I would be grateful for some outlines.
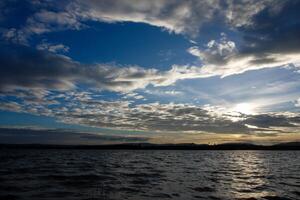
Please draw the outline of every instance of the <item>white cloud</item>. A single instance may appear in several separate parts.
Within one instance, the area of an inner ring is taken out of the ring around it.
[[[52,44],[45,41],[44,41],[36,46],[36,48],[39,50],[45,50],[49,51],[53,53],[65,53],[69,51],[69,47],[62,44]]]
[[[268,0],[258,1],[254,1],[245,0],[238,2],[231,0],[222,1],[218,0],[199,1],[195,0],[188,1],[168,0],[116,0],[112,1],[100,0],[73,0],[75,1],[55,2],[30,2],[37,8],[37,12],[28,18],[25,25],[18,31],[28,37],[32,34],[41,34],[54,31],[70,29],[77,30],[87,26],[83,22],[91,20],[110,23],[119,22],[126,22],[145,23],[153,26],[160,27],[171,32],[189,35],[192,37],[196,37],[200,29],[204,23],[212,21],[216,18],[222,16],[226,22],[232,26],[237,27],[251,24],[251,17],[256,14],[268,5],[271,5],[272,1]]]
[[[131,99],[139,100],[143,99],[141,100],[146,100],[144,96],[134,92],[129,92],[131,93],[127,93],[127,94],[121,98],[125,99]]]
[[[67,1],[63,3],[55,2],[44,2],[37,6],[37,4],[33,2],[31,3],[38,8],[36,13],[26,19],[26,23],[17,30],[16,29],[13,38],[23,37],[22,45],[26,42],[31,35],[36,34],[41,34],[69,29],[70,30],[78,30],[89,26],[84,24],[87,21],[97,21],[109,23],[122,22],[128,22],[143,23],[158,27],[173,33],[190,35],[192,37],[196,37],[202,24],[213,19],[215,11],[220,9],[219,0],[201,1],[188,1],[166,0],[154,0],[150,1],[146,0],[116,0],[112,1],[100,0],[88,0],[84,1],[78,0],[73,1]],[[59,10],[52,8],[56,6],[59,7]],[[14,39],[18,43],[22,43],[17,41]]]
[[[164,91],[165,94],[174,96],[182,94],[182,92],[174,90],[167,90],[169,91]]]
[[[232,41],[228,40],[227,36],[223,33],[221,33],[221,37],[218,41],[214,40],[209,41],[206,46],[205,50],[201,50],[196,46],[194,46],[188,49],[188,52],[193,55],[198,57],[206,64],[222,64],[228,59],[233,56],[237,53],[236,44]]]
[[[175,90],[166,90],[159,88],[161,89],[156,89],[152,88],[154,89],[148,89],[144,90],[145,93],[158,96],[178,96],[183,94],[183,92]]]
[[[300,107],[300,98],[296,101],[295,105],[296,107]]]
[[[300,62],[300,53],[290,53],[286,54],[280,53],[271,53],[265,54],[261,56],[255,54],[239,52],[236,46],[234,41],[229,40],[226,35],[222,34],[220,40],[212,40],[208,42],[206,46],[203,50],[196,46],[194,46],[188,49],[189,53],[199,58],[199,60],[203,62],[203,66],[199,67],[198,73],[198,77],[202,77],[219,76],[224,77],[232,75],[239,74],[243,73],[247,71],[268,68],[279,67],[283,67],[289,64],[298,63]]]
[[[214,14],[214,11],[219,8],[219,0],[203,1],[184,1],[168,0],[136,1],[128,0],[102,1],[88,0],[86,1],[77,1],[70,6],[71,9],[75,11],[77,15],[85,19],[90,19],[107,22],[133,22],[146,23],[154,26],[161,27],[169,31],[177,33],[185,33],[196,36],[199,29],[203,23],[212,19]]]

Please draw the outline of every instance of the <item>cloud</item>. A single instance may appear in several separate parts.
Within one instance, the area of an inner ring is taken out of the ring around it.
[[[110,23],[121,22],[127,22],[144,23],[163,28],[171,32],[196,36],[204,23],[214,23],[215,20],[219,20],[223,18],[224,22],[233,27],[243,27],[253,25],[252,18],[261,12],[267,7],[271,7],[273,12],[278,11],[285,3],[275,3],[270,0],[244,0],[240,1],[228,0],[224,1],[216,0],[203,1],[191,0],[187,1],[169,0],[155,0],[151,1],[143,0],[136,1],[128,0],[117,0],[113,1],[97,0],[87,0],[85,1],[78,0],[74,1],[66,1],[62,3],[58,2],[46,2],[40,3],[38,11],[27,19],[27,24],[28,32],[39,34],[53,30],[66,29],[73,29],[77,30],[87,26],[83,23],[90,20]]]
[[[22,46],[7,46],[0,50],[1,73],[0,88],[2,99],[1,110],[6,110],[53,117],[65,123],[130,130],[181,132],[189,131],[215,133],[252,133],[257,131],[276,132],[282,127],[297,128],[294,123],[299,123],[298,118],[283,114],[279,116],[274,114],[242,115],[238,113],[232,113],[227,110],[187,104],[177,104],[173,103],[165,104],[156,103],[144,104],[137,104],[133,102],[144,97],[132,91],[139,88],[143,88],[150,84],[157,86],[166,86],[174,83],[178,80],[197,77],[202,74],[199,68],[174,66],[170,71],[160,71],[153,69],[146,69],[135,66],[119,67],[100,64],[84,65],[74,61],[67,57]],[[96,95],[98,90],[107,90],[125,93],[126,98],[131,101],[122,100],[110,101],[99,100]],[[215,48],[219,55],[223,56],[221,45],[211,44],[210,47]],[[163,93],[169,95],[177,95],[178,91],[168,90]],[[79,90],[82,85],[88,85],[86,93]],[[12,102],[2,101],[6,96],[16,100]],[[249,128],[249,125],[258,127],[257,129]]]
[[[182,91],[180,91],[173,89],[172,90],[167,88],[148,88],[143,91],[144,93],[152,96],[156,96],[165,98],[169,97],[173,98],[174,96],[178,97],[179,96],[183,96],[184,92]]]
[[[19,30],[15,28],[10,28],[8,29],[3,29],[1,30],[2,36],[4,39],[13,43],[20,44],[28,45],[28,35],[23,32],[23,30]]]
[[[60,2],[46,1],[29,2],[34,8],[33,13],[26,17],[18,27],[2,27],[0,31],[6,42],[1,43],[0,56],[0,90],[1,110],[30,113],[37,115],[53,117],[65,123],[79,124],[98,127],[159,132],[209,133],[256,134],[273,134],[297,132],[299,128],[299,114],[286,113],[243,114],[216,107],[174,103],[163,104],[159,103],[137,104],[138,100],[145,100],[143,96],[134,91],[149,86],[159,87],[173,85],[179,80],[217,76],[223,77],[243,73],[250,70],[287,66],[292,67],[295,72],[299,71],[300,55],[299,33],[300,28],[299,13],[300,3],[296,1],[246,0],[180,1],[172,0],[134,1],[130,0],[102,1],[91,0],[81,1],[77,0]],[[90,21],[110,23],[131,22],[148,24],[176,34],[181,34],[196,41],[187,52],[199,58],[201,66],[185,65],[172,65],[169,70],[148,69],[138,66],[125,66],[99,63],[84,64],[58,53],[67,53],[70,47],[57,43],[48,43],[46,39],[37,45],[33,44],[37,49],[30,48],[30,38],[34,35],[40,35],[52,32],[87,28]],[[197,40],[210,24],[219,25],[229,34],[221,33],[220,38],[210,38],[204,46]],[[255,92],[266,101],[268,93],[277,93],[291,87],[280,82],[278,86],[267,86],[267,91],[262,90]],[[124,98],[116,101],[101,100],[96,94],[103,90],[122,93]],[[186,91],[152,89],[153,94],[175,97]],[[286,102],[292,98],[286,95],[277,101],[269,98],[268,104]],[[227,92],[236,97],[245,91],[234,91]],[[4,19],[5,13],[0,10],[0,22]],[[299,100],[291,106],[299,106]],[[80,88],[85,88],[87,92],[82,92]]]
[[[6,90],[19,88],[40,89],[50,89],[65,90],[75,88],[78,83],[87,84],[96,89],[103,90],[103,89],[115,91],[129,91],[137,88],[141,88],[152,82],[157,84],[164,81],[164,77],[158,74],[158,71],[153,69],[145,69],[134,66],[120,68],[112,66],[96,64],[94,65],[84,65],[74,61],[67,57],[42,51],[38,51],[24,46],[2,46],[0,51],[1,71],[0,89],[3,91]]]
[[[54,89],[58,88],[63,89],[70,88],[74,86],[71,80],[74,78],[72,71],[76,71],[78,64],[65,57],[44,52],[34,50],[27,47],[21,46],[11,46],[3,45],[0,51],[1,69],[0,67],[1,72],[0,89],[5,90],[18,87],[25,88],[43,88]]]
[[[295,105],[296,107],[300,107],[300,98],[296,101]]]
[[[299,47],[300,41],[298,36],[300,32],[300,23],[299,19],[300,15],[298,11],[300,7],[300,3],[296,1],[284,1],[280,2],[272,2],[266,6],[250,18],[250,23],[239,26],[238,30],[242,37],[242,41],[239,45],[238,53],[234,56],[228,59],[224,66],[230,67],[238,73],[248,70],[265,68],[268,67],[275,67],[295,63],[299,63],[300,59],[300,49]],[[243,69],[235,65],[244,66]],[[230,74],[230,72],[222,74]]]
[[[162,28],[170,32],[185,34],[192,37],[196,37],[202,24],[214,18],[215,12],[216,10],[220,9],[220,0],[201,1],[156,0],[152,1],[143,0],[141,1],[121,0],[111,1],[99,0],[101,1],[89,0],[85,1],[77,0],[76,1],[50,2],[31,3],[31,6],[35,8],[36,12],[27,18],[26,22],[19,30],[14,30],[14,34],[10,36],[22,36],[24,40],[19,41],[25,43],[32,34],[42,34],[50,32],[65,30],[79,30],[88,27],[85,23],[88,21],[97,21],[109,23],[126,22],[145,23],[154,26]],[[12,32],[13,28],[6,31]]]
[[[44,41],[36,46],[36,48],[39,50],[46,50],[53,53],[65,53],[69,51],[69,47],[62,44],[52,44],[45,41]]]
[[[1,102],[0,109],[1,110],[10,111],[17,112],[21,112],[22,108],[21,110],[22,106],[21,105],[15,102]]]
[[[272,5],[272,1],[268,0],[259,1],[255,0],[246,0],[238,1],[228,0],[224,1],[216,0],[203,1],[191,0],[186,1],[170,0],[155,0],[151,1],[143,0],[117,0],[113,1],[97,0],[77,0],[73,1],[53,2],[52,1],[38,2],[28,2],[34,9],[35,13],[27,18],[26,22],[21,31],[26,35],[37,34],[41,34],[49,32],[69,29],[78,30],[88,26],[84,24],[87,21],[97,21],[110,23],[121,22],[126,22],[145,23],[153,26],[160,27],[171,32],[188,35],[195,38],[203,25],[207,23],[213,23],[217,20],[223,19],[223,23],[226,23],[234,27],[239,27],[252,24],[252,17],[263,10],[266,7]]]
[[[160,76],[170,76],[167,80],[163,78],[151,82],[156,85],[169,85],[180,79],[219,76],[223,77],[231,75],[243,73],[247,71],[281,66],[300,62],[299,43],[299,11],[300,3],[290,0],[278,2],[267,0],[260,1],[256,0],[246,0],[238,1],[230,0],[222,1],[218,0],[208,1],[179,1],[175,0],[133,1],[135,2],[125,0],[109,1],[102,0],[98,1],[92,0],[82,1],[75,1],[34,3],[35,11],[32,15],[28,16],[24,25],[19,28],[3,28],[1,32],[4,38],[15,43],[28,44],[28,37],[34,34],[42,34],[55,31],[68,30],[79,30],[83,28],[88,28],[87,22],[94,21],[109,23],[128,22],[143,23],[162,28],[168,31],[193,37],[199,36],[206,31],[204,25],[217,24],[238,34],[238,41],[231,40],[225,35],[209,41],[205,47],[199,46],[192,46],[188,51],[199,58],[203,66],[173,66],[170,71],[165,72]],[[67,51],[67,47],[60,45],[45,46],[41,44],[39,48],[48,49],[53,52],[58,50]],[[171,81],[171,74],[176,78]]]
[[[172,32],[179,33],[185,33],[196,36],[201,25],[212,18],[216,9],[218,9],[219,0],[207,1],[179,1],[173,0],[169,1],[165,0],[143,1],[118,0],[116,1],[101,1],[90,0],[86,1],[77,1],[74,6],[79,10],[77,14],[89,19],[107,22],[135,22],[146,23],[154,26],[161,27]]]
[[[253,24],[252,20],[253,16],[254,16],[262,11],[262,10],[271,5],[273,6],[282,4],[282,2],[275,2],[271,0],[238,0],[240,1],[232,0],[226,0],[223,7],[224,8],[223,13],[223,15],[226,21],[230,26],[235,27],[239,27],[250,26]]]
[[[123,95],[122,99],[131,99],[142,100],[146,100],[144,96],[134,92],[129,92],[131,93],[127,93],[124,97]]]
[[[203,64],[198,71],[198,77],[202,77],[219,76],[224,77],[232,75],[239,74],[252,70],[257,70],[266,68],[283,67],[289,65],[293,65],[300,62],[300,49],[297,51],[289,53],[284,52],[264,52],[254,47],[252,51],[246,50],[246,47],[241,43],[237,49],[235,42],[230,40],[225,36],[221,34],[221,38],[217,40],[212,40],[207,43],[205,48],[201,48],[194,46],[188,49],[189,53],[199,58],[199,59]]]
[[[247,0],[240,2],[229,0],[225,1],[215,0],[204,1],[190,0],[186,1],[170,0],[155,0],[151,1],[143,0],[117,0],[113,1],[97,0],[88,0],[84,1],[80,0],[72,1],[55,2],[51,1],[39,2],[35,1],[31,2],[27,2],[35,13],[27,17],[26,22],[21,29],[17,30],[16,35],[23,35],[25,39],[33,34],[40,34],[68,29],[77,30],[88,27],[84,22],[91,21],[97,21],[109,23],[124,22],[146,23],[153,26],[160,27],[170,32],[188,35],[195,38],[204,24],[213,21],[217,18],[225,18],[226,22],[232,25],[237,26],[248,24],[252,16],[262,10],[270,1],[259,1],[251,2]],[[246,4],[251,6],[243,6]]]
[[[255,53],[259,54],[264,53],[292,53],[299,52],[299,45],[300,41],[297,36],[300,30],[300,24],[299,17],[300,15],[298,11],[300,4],[298,1],[285,1],[280,3],[276,4],[275,3],[267,7],[256,15],[252,17],[252,22],[251,26],[245,26],[240,28],[240,32],[243,34],[243,38],[245,43],[243,47],[242,53]]]
[[[221,65],[225,63],[230,57],[234,56],[237,52],[236,46],[234,42],[229,40],[228,39],[226,35],[227,34],[221,33],[221,37],[218,41],[214,40],[209,41],[206,45],[206,49],[202,51],[196,46],[194,46],[188,49],[188,52],[193,55],[198,57],[207,65],[211,64],[216,65]]]
[[[18,144],[18,143],[23,144],[61,144],[68,145],[87,144],[91,145],[104,144],[115,143],[136,142],[146,142],[150,139],[146,137],[130,136],[126,135],[122,136],[95,134],[75,131],[71,130],[53,129],[14,128],[0,128],[0,133],[1,143]]]
[[[157,86],[167,86],[173,84],[179,80],[200,77],[199,68],[186,66],[178,66],[174,65],[169,71],[160,71],[156,69],[147,69],[137,66],[127,66],[121,67],[105,64],[95,64],[87,65],[74,61],[68,57],[19,45],[8,45],[4,44],[0,50],[0,61],[2,65],[0,69],[0,91],[6,91],[13,90],[18,88],[37,89],[68,90],[74,88],[80,84],[84,84],[92,88],[100,90],[107,90],[121,92],[129,92],[136,89],[143,88],[150,84]]]
[[[53,117],[59,121],[70,124],[77,124],[95,127],[109,128],[123,130],[137,130],[151,132],[169,133],[182,132],[207,133],[226,134],[243,134],[268,133],[289,133],[297,131],[300,125],[300,116],[296,113],[276,113],[254,114],[243,114],[225,107],[208,106],[198,106],[189,104],[171,103],[162,104],[157,102],[155,103],[143,103],[139,104],[126,100],[120,100],[108,101],[98,99],[95,93],[83,92],[78,91],[74,92],[69,92],[63,93],[50,93],[42,98],[50,101],[54,99],[57,103],[53,105],[41,104],[26,101],[26,97],[16,97],[19,103],[17,107],[11,106],[7,106],[3,108],[11,111],[29,113],[37,115]],[[288,128],[288,132],[284,131]]]
[[[47,33],[68,30],[79,30],[86,27],[86,25],[82,24],[78,18],[77,20],[77,16],[72,14],[73,13],[63,11],[59,12],[50,11],[42,9],[26,19],[26,23],[22,27],[17,29],[13,28],[4,29],[2,32],[3,37],[8,40],[18,44],[23,44],[28,45],[28,39],[33,35],[39,35]]]

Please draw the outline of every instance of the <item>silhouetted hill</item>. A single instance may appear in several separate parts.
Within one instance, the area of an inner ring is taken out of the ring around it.
[[[272,146],[274,149],[284,149],[295,150],[299,150],[300,148],[300,142],[290,142],[286,143],[282,143],[276,144]]]
[[[249,143],[227,143],[214,145],[200,144],[195,144],[191,143],[187,144],[162,144],[140,143],[113,144],[109,145],[64,145],[42,144],[0,144],[0,149],[107,149],[142,150],[300,150],[300,142],[291,142],[289,143],[281,143],[273,145],[268,146],[262,145],[257,145]]]
[[[273,145],[274,146],[300,146],[300,142],[290,142],[286,143],[281,143]]]

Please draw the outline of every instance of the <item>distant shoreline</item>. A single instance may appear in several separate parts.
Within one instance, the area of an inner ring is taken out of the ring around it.
[[[213,145],[199,144],[162,144],[140,143],[120,144],[98,145],[66,145],[44,144],[0,144],[0,150],[7,149],[77,149],[82,150],[86,149],[97,150],[300,150],[300,142],[291,142],[289,143],[281,143],[273,145],[268,146],[264,145],[259,145],[244,143],[229,143]]]

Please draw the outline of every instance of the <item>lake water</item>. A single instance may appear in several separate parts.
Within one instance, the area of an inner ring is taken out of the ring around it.
[[[243,199],[247,200],[264,199],[270,200],[285,199],[300,199],[300,151],[160,151],[140,150],[136,151],[124,150],[0,150],[0,199],[6,200],[15,199],[91,199],[126,199],[133,200],[156,199],[181,199],[185,200],[192,199]]]

